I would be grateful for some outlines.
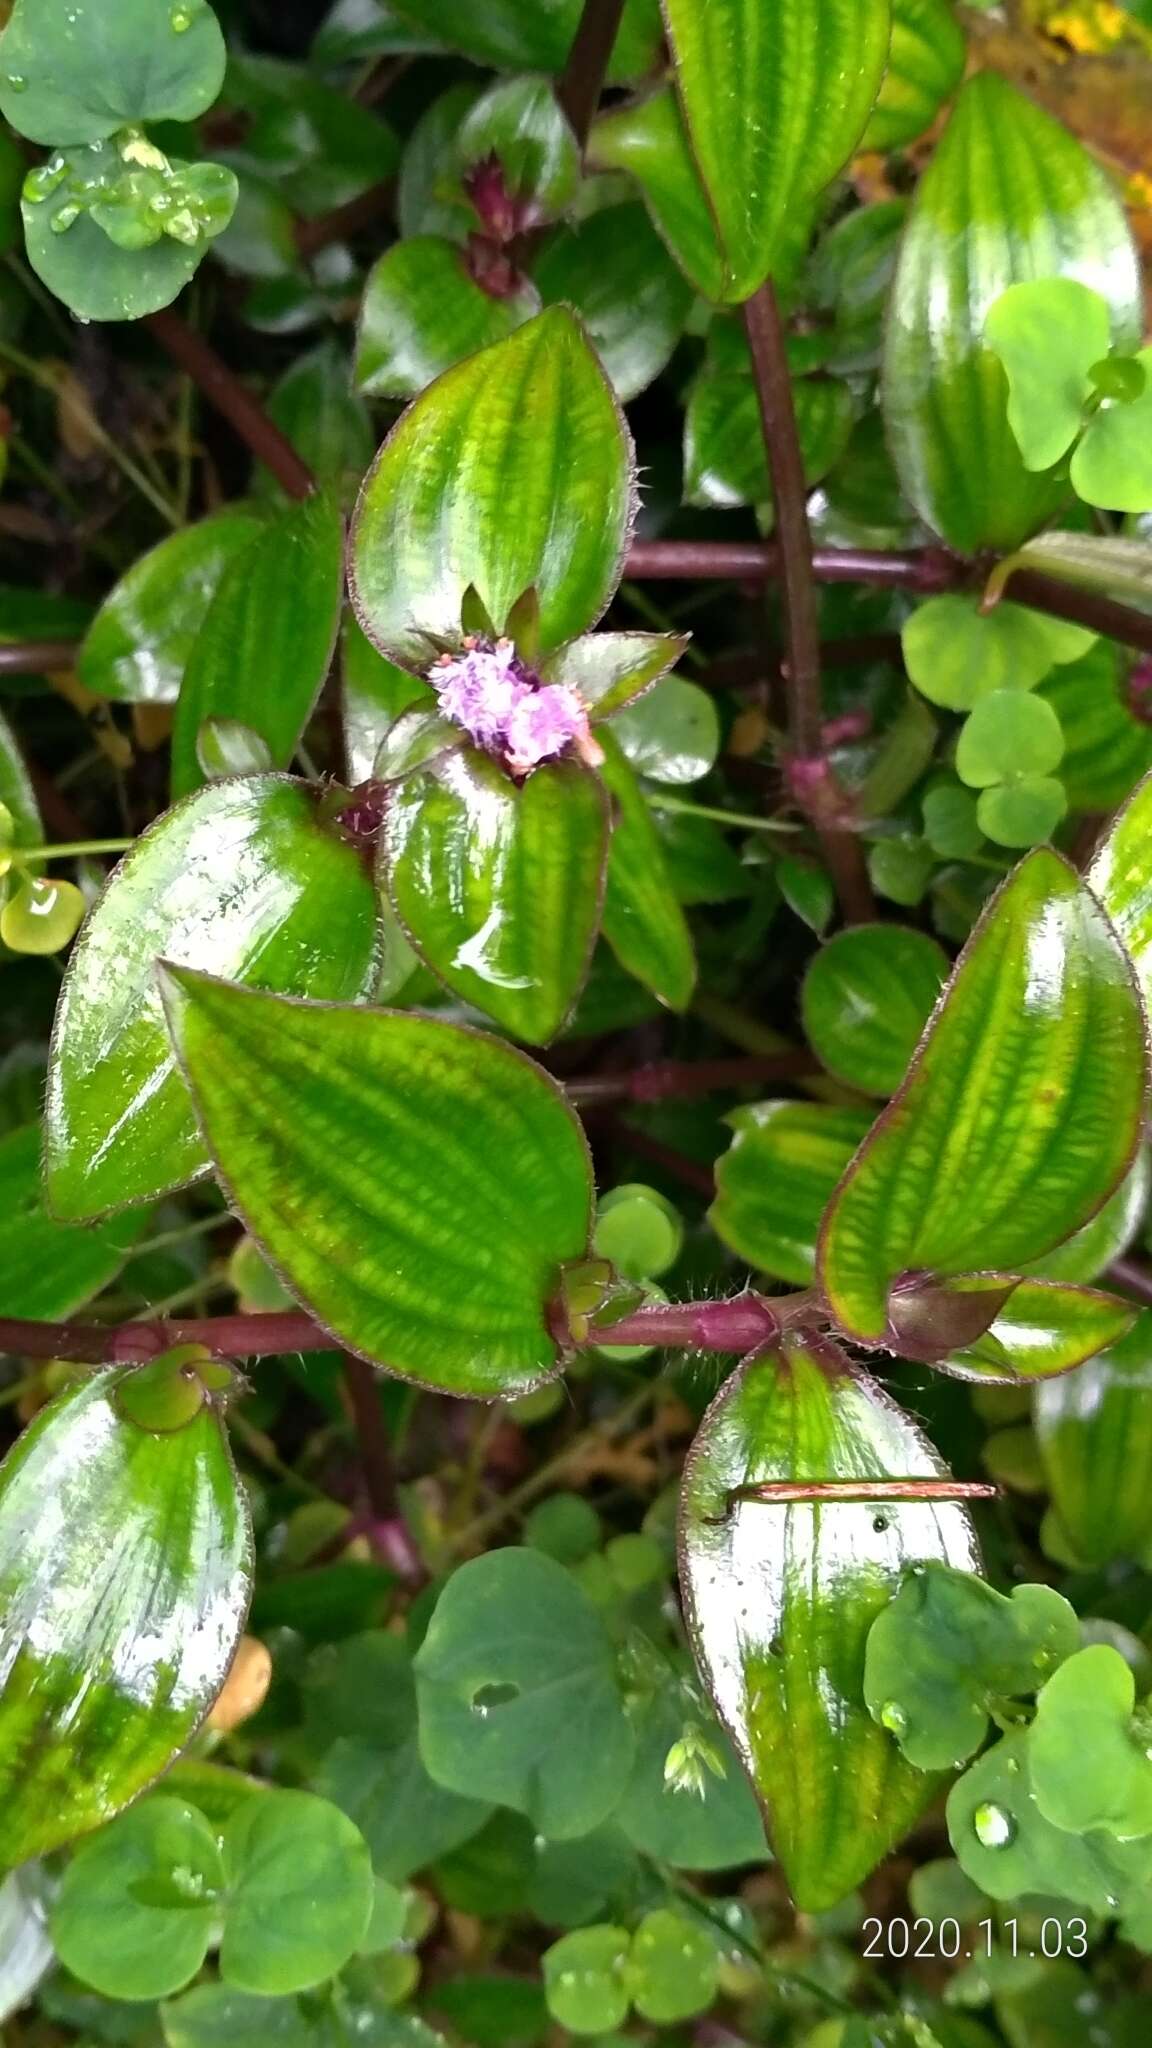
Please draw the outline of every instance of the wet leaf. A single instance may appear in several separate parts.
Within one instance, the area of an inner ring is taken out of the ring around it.
[[[3,1761],[0,1858],[7,1866],[54,1848],[106,1821],[155,1778],[190,1739],[221,1687],[242,1628],[249,1596],[250,1542],[247,1514],[217,1417],[208,1407],[175,1435],[153,1435],[118,1416],[114,1398],[124,1373],[93,1373],[60,1395],[27,1429],[0,1469],[0,1672],[0,1757]]]
[[[954,1784],[947,1803],[948,1828],[954,1851],[966,1874],[992,1899],[1015,1899],[1030,1893],[1070,1899],[1082,1910],[1106,1913],[1152,1880],[1152,1837],[1122,1843],[1100,1830],[1081,1836],[1055,1827],[1041,1815],[1030,1780],[1028,1733],[1023,1731],[1005,1737],[990,1749]]]
[[[1064,1374],[1124,1336],[1132,1323],[1135,1312],[1130,1304],[1102,1292],[1048,1280],[1019,1280],[985,1335],[941,1362],[942,1369],[966,1378],[1009,1383],[1020,1380],[1040,1382],[1058,1374]]]
[[[668,875],[661,844],[641,789],[611,730],[601,729],[599,736],[605,755],[601,776],[613,801],[613,819],[603,911],[603,932],[622,965],[672,1009],[686,1009],[696,981],[696,963],[690,930]]]
[[[1034,1406],[1035,1429],[1053,1509],[1075,1555],[1092,1566],[1120,1558],[1143,1558],[1152,1534],[1152,1314],[1143,1313],[1130,1333],[1072,1373],[1038,1388]]]
[[[565,1262],[585,1257],[591,1229],[590,1171],[583,1133],[553,1082],[522,1055],[494,1039],[428,1018],[264,996],[181,970],[166,975],[168,1014],[214,1160],[247,1227],[299,1298],[342,1345],[426,1386],[481,1397],[525,1392],[551,1373],[559,1357],[545,1317]]]
[[[801,1009],[805,1034],[823,1065],[838,1078],[870,1095],[889,1096],[899,1085],[950,968],[942,948],[924,934],[892,925],[876,924],[838,933],[813,957],[802,986]]]
[[[419,954],[447,987],[527,1043],[547,1043],[562,1026],[583,984],[597,930],[609,833],[607,800],[596,776],[577,762],[553,762],[537,768],[519,788],[489,757],[471,748],[456,748],[397,785],[390,794],[381,844],[382,871],[396,915]]]
[[[361,304],[355,367],[356,387],[368,397],[414,397],[435,378],[476,351],[498,342],[539,311],[539,294],[527,283],[510,296],[493,297],[469,275],[462,250],[437,237],[415,236],[398,241],[370,270]]]
[[[913,201],[893,289],[885,357],[884,406],[889,438],[903,490],[925,521],[960,551],[1015,548],[1056,512],[1064,487],[1027,471],[1008,422],[1006,377],[985,337],[985,321],[1000,293],[1016,282],[1057,277],[1077,279],[1106,292],[1117,342],[1134,345],[1140,338],[1138,264],[1121,205],[1105,175],[1074,136],[990,70],[968,79]]]
[[[188,658],[178,700],[172,746],[172,792],[176,798],[198,787],[203,778],[195,753],[199,727],[209,717],[227,717],[251,726],[267,742],[275,767],[288,767],[328,670],[338,630],[343,592],[343,524],[336,498],[322,493],[290,506],[263,526],[257,539],[226,566]]]
[[[624,707],[614,723],[614,735],[636,774],[671,786],[686,785],[701,779],[714,766],[721,747],[720,721],[713,697],[703,688],[680,677],[668,677],[637,701]]]
[[[726,1244],[755,1267],[795,1286],[809,1285],[815,1272],[816,1247],[822,1216],[850,1159],[871,1126],[868,1110],[814,1103],[770,1101],[733,1111],[727,1119],[737,1134],[716,1167],[717,1197],[708,1213],[710,1223]]]
[[[99,610],[83,642],[76,667],[83,683],[100,697],[135,703],[168,703],[176,701],[186,664],[227,564],[259,535],[261,522],[245,512],[228,510],[203,519],[166,538],[139,558],[114,587]]]
[[[464,593],[473,588],[498,632],[523,591],[535,586],[540,602],[540,648],[545,654],[589,627],[602,612],[619,577],[631,514],[631,444],[618,405],[581,328],[569,311],[554,307],[444,374],[411,405],[385,442],[361,494],[352,539],[353,599],[368,639],[392,659],[425,674],[440,645],[460,646]]]
[[[863,1702],[864,1656],[868,1630],[909,1565],[935,1560],[969,1570],[977,1564],[969,1517],[958,1504],[776,1504],[734,1497],[739,1489],[762,1482],[938,1476],[936,1457],[914,1426],[841,1360],[796,1346],[749,1361],[723,1388],[703,1422],[686,1470],[682,1518],[682,1581],[693,1644],[723,1719],[766,1805],[773,1843],[797,1903],[805,1911],[820,1911],[844,1897],[898,1841],[935,1790],[933,1779],[907,1765],[889,1734],[872,1721]]]
[[[886,69],[878,97],[860,145],[862,150],[893,150],[914,140],[929,128],[940,107],[958,85],[965,69],[966,47],[963,33],[946,0],[892,0],[892,33]]]
[[[665,13],[689,142],[713,211],[724,263],[722,299],[735,304],[749,297],[778,265],[780,250],[787,243],[789,218],[831,182],[849,157],[868,120],[884,74],[891,29],[889,0],[778,0],[769,17],[757,0],[723,0],[704,7],[699,0],[665,0]]]
[[[917,1269],[948,1275],[992,1268],[1012,1272],[1020,1262],[1041,1257],[1092,1216],[1119,1183],[1131,1161],[1144,1088],[1143,1026],[1127,963],[1112,929],[1073,871],[1053,853],[1036,852],[1023,861],[986,911],[964,951],[904,1084],[848,1169],[825,1218],[820,1249],[820,1275],[843,1328],[859,1337],[880,1337],[885,1326],[887,1291],[900,1272]]]
[[[0,43],[0,110],[20,134],[49,145],[95,142],[125,127],[160,121],[191,121],[207,110],[220,91],[225,72],[225,47],[217,17],[203,0],[183,0],[180,8],[159,7],[151,0],[119,0],[113,15],[94,0],[16,0]]]
[[[1062,1660],[1077,1651],[1080,1640],[1076,1611],[1054,1589],[1036,1583],[1016,1587],[1009,1599],[971,1573],[931,1564],[909,1573],[888,1605],[877,1616],[868,1635],[864,1683],[865,1696],[871,1716],[894,1736],[909,1762],[924,1771],[948,1770],[965,1762],[986,1740],[991,1710],[1001,1702],[1033,1693]]]
[[[588,218],[557,230],[533,267],[533,280],[545,304],[569,304],[580,315],[621,403],[628,403],[650,384],[666,365],[683,330],[692,300],[691,288],[638,203],[633,202],[600,210]]]
[[[316,794],[282,776],[216,782],[157,819],[118,868],[87,922],[71,962],[59,1003],[49,1070],[45,1139],[47,1186],[52,1208],[62,1218],[90,1218],[181,1185],[205,1171],[207,1157],[165,1027],[154,973],[159,958],[248,982],[336,999],[367,995],[373,984],[377,949],[372,881],[358,853],[318,822]]]
[[[1029,1733],[1029,1760],[1033,1795],[1044,1819],[1078,1836],[1099,1829],[1124,1840],[1152,1834],[1152,1764],[1147,1753],[1148,1736],[1133,1726],[1137,1687],[1129,1664],[1112,1646],[1100,1642],[1077,1651],[1047,1680],[1036,1701],[1036,1716]]]

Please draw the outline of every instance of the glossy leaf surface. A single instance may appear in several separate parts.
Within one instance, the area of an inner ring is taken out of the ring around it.
[[[803,983],[801,1006],[805,1034],[824,1066],[838,1078],[868,1094],[889,1096],[899,1085],[948,972],[948,960],[940,947],[924,934],[890,925],[871,925],[837,934],[812,960]]]
[[[638,183],[657,231],[692,285],[707,299],[718,302],[724,295],[725,265],[709,203],[694,160],[674,91],[665,87],[640,100],[609,111],[597,120],[591,136],[590,156],[598,168],[628,172]]]
[[[992,1899],[1011,1899],[1031,1892],[1073,1900],[1079,1909],[1107,1914],[1126,1895],[1144,1889],[1152,1875],[1152,1839],[1145,1837],[1122,1844],[1100,1829],[1081,1836],[1053,1826],[1040,1812],[1030,1778],[1028,1732],[1018,1730],[995,1743],[954,1785],[947,1801],[948,1829],[955,1853],[967,1875]]]
[[[204,1962],[224,1881],[223,1865],[215,1833],[202,1813],[182,1800],[162,1794],[144,1801],[85,1844],[68,1864],[52,1914],[53,1941],[65,1966],[110,1999],[143,2000],[165,1996],[184,1987]]]
[[[1034,1405],[1034,1426],[1052,1506],[1073,1553],[1086,1564],[1099,1565],[1120,1558],[1143,1558],[1152,1538],[1152,1315],[1143,1313],[1130,1333],[1074,1372],[1037,1388]]]
[[[413,397],[438,376],[468,356],[504,338],[540,310],[537,292],[529,285],[511,296],[497,298],[484,290],[468,273],[462,250],[435,236],[399,240],[371,269],[362,298],[354,374],[359,391],[370,397]]]
[[[964,35],[946,0],[892,0],[892,32],[887,64],[880,91],[860,144],[863,150],[890,150],[907,144],[928,129],[943,102],[952,94],[964,73],[966,49]]]
[[[1132,1721],[1137,1698],[1135,1680],[1129,1664],[1110,1644],[1096,1643],[1077,1650],[1047,1681],[1037,1697],[1035,1720],[1029,1734],[1029,1758],[1033,1791],[1040,1813],[1052,1824],[1078,1835],[1099,1828],[1120,1838],[1152,1835],[1152,1763]]]
[[[685,325],[692,299],[690,287],[639,204],[632,202],[603,210],[554,234],[534,266],[532,278],[545,304],[569,304],[579,313],[621,403],[627,403],[647,387],[666,365]]]
[[[1131,959],[1147,1006],[1152,1004],[1152,860],[1148,851],[1152,840],[1152,775],[1139,784],[1103,839],[1088,872],[1088,882],[1118,932]]]
[[[563,1567],[531,1548],[502,1549],[460,1567],[442,1592],[416,1662],[422,1758],[433,1777],[452,1790],[497,1801],[528,1814],[540,1832],[558,1840],[585,1834],[609,1815],[625,1786],[633,1757],[633,1732],[624,1711],[610,1636],[592,1602]]]
[[[643,793],[614,736],[606,729],[599,734],[605,757],[601,775],[613,802],[613,820],[603,910],[603,932],[623,966],[670,1008],[686,1008],[696,981],[696,964],[690,930],[669,878],[660,841]]]
[[[318,822],[316,795],[287,778],[267,776],[214,783],[158,819],[117,869],[74,950],[58,1009],[49,1074],[45,1148],[49,1199],[58,1216],[88,1218],[181,1185],[203,1171],[208,1160],[164,1024],[154,969],[160,957],[244,982],[337,999],[367,995],[373,984],[377,957],[376,918],[371,878],[359,853]]]
[[[607,800],[595,775],[576,762],[553,762],[537,768],[518,788],[486,754],[459,747],[397,785],[390,794],[380,852],[392,905],[413,945],[445,985],[515,1035],[531,1043],[547,1043],[560,1029],[584,980],[597,929],[609,832]]]
[[[736,1131],[731,1146],[716,1164],[717,1197],[708,1213],[710,1223],[726,1244],[755,1267],[795,1286],[806,1286],[813,1279],[821,1218],[849,1161],[871,1126],[868,1110],[814,1103],[768,1101],[732,1112],[727,1120]]]
[[[115,586],[97,614],[83,642],[77,665],[82,682],[100,697],[136,703],[171,703],[177,699],[186,665],[227,564],[257,538],[261,522],[247,513],[227,510],[197,522],[172,535],[144,554]]]
[[[217,17],[203,0],[189,0],[180,10],[157,6],[150,0],[120,0],[111,14],[95,0],[82,5],[63,0],[17,0],[0,43],[0,110],[20,133],[49,145],[95,142],[121,128],[149,121],[190,121],[206,110],[219,93],[225,71],[225,47]]]
[[[985,1335],[967,1348],[952,1355],[943,1368],[962,1377],[995,1381],[1041,1380],[1068,1372],[1125,1335],[1136,1314],[1130,1304],[1103,1292],[1053,1281],[1024,1279],[1017,1284]]]
[[[1145,1083],[1144,1026],[1128,964],[1111,927],[1073,871],[1051,852],[1036,852],[1021,863],[984,915],[967,945],[906,1081],[846,1173],[825,1219],[820,1248],[821,1278],[843,1328],[860,1337],[880,1337],[885,1326],[887,1289],[899,1273],[913,1268],[951,1275],[992,1268],[1011,1271],[1022,1261],[1039,1258],[1091,1217],[1117,1186],[1131,1161]]]
[[[4,1618],[0,1631],[0,1755],[3,1765],[0,1859],[10,1865],[53,1848],[109,1818],[158,1775],[188,1741],[222,1685],[244,1621],[249,1591],[250,1543],[247,1513],[216,1414],[207,1408],[176,1434],[153,1435],[120,1418],[113,1399],[124,1373],[91,1374],[57,1398],[27,1429],[0,1469],[0,1582]]]
[[[1138,271],[1121,205],[1104,174],[1074,137],[992,71],[968,80],[913,201],[894,284],[886,346],[884,403],[889,439],[904,492],[927,523],[960,551],[1015,547],[1056,511],[1063,487],[1027,471],[1008,422],[1005,372],[983,336],[991,305],[1010,284],[1031,279],[1069,276],[1100,291],[1109,303],[1116,340],[1134,344],[1140,332]]]
[[[908,1565],[934,1560],[972,1571],[978,1563],[966,1511],[956,1504],[775,1504],[733,1497],[737,1490],[760,1482],[935,1476],[940,1470],[927,1442],[872,1384],[796,1345],[785,1354],[766,1354],[741,1367],[713,1402],[688,1460],[681,1523],[682,1583],[693,1641],[714,1698],[768,1809],[772,1838],[793,1895],[803,1911],[821,1911],[854,1888],[908,1828],[934,1790],[933,1779],[907,1765],[891,1737],[867,1713],[862,1692],[867,1631]]]
[[[15,735],[6,720],[0,715],[0,800],[12,820],[12,843],[25,846],[44,844],[44,834],[35,789]]]
[[[724,262],[722,298],[737,303],[747,298],[777,266],[790,214],[821,191],[841,169],[864,129],[883,78],[892,26],[888,0],[781,0],[768,12],[755,0],[665,0],[665,14],[690,144],[713,210]]]
[[[4,1217],[0,1240],[0,1295],[7,1315],[51,1319],[69,1315],[106,1287],[123,1265],[143,1227],[144,1217],[119,1218],[95,1228],[76,1228],[55,1221],[45,1210],[41,1174],[41,1130],[37,1122],[0,1136],[0,1216]]]
[[[341,641],[343,729],[349,779],[354,786],[370,777],[383,739],[400,714],[415,705],[433,709],[436,698],[429,687],[385,658],[369,643],[350,612],[345,617]]]
[[[371,641],[393,659],[424,674],[441,643],[460,646],[463,595],[473,587],[498,632],[523,591],[535,586],[540,604],[540,648],[545,653],[589,627],[601,613],[617,582],[631,515],[631,444],[615,398],[579,325],[567,310],[549,309],[490,350],[486,348],[444,374],[416,400],[393,429],[363,487],[352,539],[353,596],[360,622]]]
[[[674,665],[690,643],[687,635],[628,632],[598,632],[575,639],[540,663],[543,680],[563,683],[577,692],[588,709],[591,724],[612,716],[642,696]]]
[[[169,1016],[213,1159],[248,1227],[296,1294],[341,1343],[402,1375],[449,1392],[486,1396],[524,1392],[550,1373],[558,1358],[545,1313],[565,1262],[585,1257],[591,1226],[590,1171],[583,1134],[553,1083],[527,1059],[496,1040],[427,1018],[262,996],[181,970],[166,977]]]
[[[1132,713],[1123,693],[1127,680],[1126,668],[1114,644],[1101,640],[1079,660],[1054,671],[1040,687],[1040,694],[1057,713],[1066,745],[1059,772],[1071,810],[1106,815],[1124,803],[1152,766],[1152,730]]]
[[[924,1771],[948,1770],[966,1761],[986,1739],[991,1709],[1003,1701],[1032,1693],[1048,1673],[1080,1647],[1076,1611],[1053,1588],[1035,1584],[1017,1586],[1009,1599],[972,1573],[930,1565],[910,1572],[891,1601],[878,1614],[868,1635],[864,1684],[868,1707],[874,1719],[896,1737],[907,1760]]]
[[[551,0],[547,6],[526,5],[523,0],[493,0],[481,13],[463,15],[454,0],[400,0],[393,10],[405,20],[435,35],[437,41],[481,64],[509,69],[530,68],[559,72],[564,65],[580,16],[579,0]],[[649,70],[658,53],[661,32],[656,0],[628,0],[608,69],[608,77],[615,82],[639,77]]]
[[[172,747],[172,792],[177,798],[198,787],[203,779],[196,756],[197,734],[207,718],[229,717],[252,727],[267,742],[274,766],[287,768],[325,677],[336,640],[343,593],[343,523],[335,498],[319,493],[301,504],[293,504],[266,524],[250,548],[235,556],[224,571],[187,661],[177,708]]]

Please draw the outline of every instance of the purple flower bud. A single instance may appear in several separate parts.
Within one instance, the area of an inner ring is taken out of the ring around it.
[[[434,667],[430,679],[437,692],[443,713],[461,725],[476,742],[486,748],[502,745],[507,724],[520,697],[531,694],[530,684],[517,672],[520,666],[509,643],[501,642],[492,650],[477,646],[455,660],[442,661]]]
[[[516,777],[571,749],[592,765],[602,758],[589,729],[586,709],[578,694],[566,685],[542,683],[520,659],[511,641],[503,639],[492,646],[478,640],[465,641],[465,651],[457,657],[442,656],[429,673],[443,712]]]
[[[541,762],[555,757],[570,744],[582,739],[587,730],[587,716],[576,693],[564,685],[551,684],[526,693],[513,707],[506,723],[505,742],[513,773],[523,774]]]

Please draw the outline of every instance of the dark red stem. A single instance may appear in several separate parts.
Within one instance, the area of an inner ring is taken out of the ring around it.
[[[649,1345],[747,1354],[777,1342],[782,1328],[781,1318],[770,1300],[750,1293],[725,1301],[706,1301],[641,1309],[608,1327],[597,1327],[591,1340],[598,1344]]]
[[[626,559],[625,574],[638,580],[742,580],[775,577],[780,574],[780,551],[776,542],[738,541],[655,540],[634,542]],[[971,566],[939,549],[902,553],[850,548],[814,548],[811,558],[813,573],[818,582],[860,582],[909,590],[924,595],[954,589],[971,578]]]
[[[1125,1290],[1143,1305],[1152,1306],[1152,1271],[1137,1261],[1129,1258],[1121,1258],[1114,1261],[1108,1269],[1106,1277],[1110,1283]]]
[[[583,1077],[564,1082],[565,1092],[576,1106],[589,1109],[624,1103],[648,1103],[673,1098],[685,1099],[734,1088],[802,1077],[818,1071],[817,1063],[806,1053],[799,1050],[773,1057],[747,1057],[695,1062],[660,1061],[626,1072]]]
[[[55,639],[44,639],[0,644],[0,674],[39,674],[72,667],[81,645],[77,640]]]
[[[229,421],[257,458],[264,463],[291,498],[304,499],[316,488],[313,474],[272,419],[210,345],[170,307],[149,315],[146,324],[171,358],[183,368],[213,405]]]
[[[307,257],[332,244],[351,238],[382,216],[391,212],[396,196],[396,180],[389,178],[372,185],[341,205],[319,216],[298,222],[295,237],[299,253]]]
[[[564,70],[557,84],[557,98],[583,153],[597,108],[624,7],[624,0],[584,0],[584,5]]]
[[[781,585],[788,651],[785,673],[791,752],[798,757],[814,757],[822,752],[822,711],[818,607],[806,506],[807,490],[783,326],[773,286],[766,280],[745,304],[744,312],[775,509],[778,571]]]

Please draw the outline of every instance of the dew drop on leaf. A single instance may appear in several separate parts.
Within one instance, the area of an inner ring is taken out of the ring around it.
[[[193,18],[191,12],[186,8],[176,8],[170,13],[169,20],[170,27],[175,34],[183,34],[191,27]]]
[[[994,1802],[984,1802],[976,1808],[973,1818],[974,1831],[982,1846],[989,1849],[1002,1848],[1010,1845],[1017,1832],[1016,1822],[1011,1814],[1002,1806]]]
[[[898,1739],[907,1731],[908,1723],[907,1714],[897,1701],[886,1701],[882,1706],[879,1717],[882,1726]]]
[[[7,84],[10,91],[17,93],[23,92],[27,86],[27,79],[21,74],[9,74],[7,78]]]

